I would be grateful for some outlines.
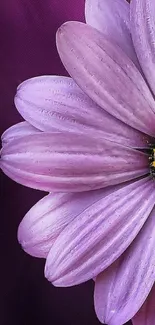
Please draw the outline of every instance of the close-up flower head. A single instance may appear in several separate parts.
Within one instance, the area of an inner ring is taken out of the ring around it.
[[[94,288],[94,309],[100,323],[110,325],[122,325],[130,321],[135,325],[155,325],[155,170],[155,2],[151,0],[133,0],[129,3],[125,0],[85,0],[85,22],[72,20],[63,23],[57,30],[55,41],[59,56],[69,76],[56,74],[35,75],[19,83],[14,98],[14,105],[22,117],[21,122],[15,124],[5,130],[2,135],[2,146],[0,160],[0,166],[4,174],[17,183],[33,189],[47,192],[45,196],[30,208],[20,223],[18,229],[18,240],[24,251],[30,255],[44,259],[45,263],[44,274],[48,281],[56,287],[72,287],[92,280]]]

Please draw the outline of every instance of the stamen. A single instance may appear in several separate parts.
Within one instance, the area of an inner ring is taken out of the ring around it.
[[[153,148],[152,147],[151,152],[149,155],[150,169],[150,174],[153,176],[151,177],[155,177],[155,148]]]

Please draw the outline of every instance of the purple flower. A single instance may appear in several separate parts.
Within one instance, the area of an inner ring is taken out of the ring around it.
[[[62,25],[57,32],[57,48],[62,61],[72,78],[53,76],[36,77],[23,82],[18,88],[15,98],[16,107],[26,121],[10,128],[2,135],[3,145],[1,156],[1,168],[9,177],[26,186],[50,192],[29,211],[19,226],[18,238],[25,251],[34,256],[46,258],[45,275],[55,286],[73,286],[95,277],[95,292],[94,296],[96,313],[100,321],[109,325],[121,325],[133,317],[133,325],[152,325],[155,315],[153,304],[155,297],[154,285],[155,277],[155,211],[154,207],[155,193],[154,175],[155,171],[154,148],[155,122],[154,79],[155,25],[154,21],[155,5],[151,0],[132,0],[131,5],[122,0],[86,0],[86,24],[77,22],[69,22]]]

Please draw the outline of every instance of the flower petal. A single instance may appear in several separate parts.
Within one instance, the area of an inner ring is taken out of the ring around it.
[[[15,104],[18,110],[23,117],[25,119],[30,123],[41,130],[49,132],[54,131],[62,131],[84,133],[101,137],[129,146],[136,147],[146,147],[149,140],[145,135],[121,122],[121,121],[112,116],[102,109],[96,104],[86,95],[82,91],[71,78],[55,76],[44,76],[40,77],[36,77],[25,81],[19,86],[15,98]]]
[[[47,279],[57,286],[70,286],[78,284],[94,277],[105,269],[121,255],[137,235],[150,213],[154,205],[155,194],[154,187],[154,182],[148,177],[124,187],[106,197],[106,199],[101,199],[88,208],[69,224],[60,235],[49,252],[45,268],[45,275]]]
[[[155,113],[155,103],[151,93],[142,76],[133,63],[117,45],[112,43],[107,39],[97,30],[85,24],[77,22],[68,22],[61,26],[57,33],[57,46],[61,59],[69,73],[83,90],[88,95],[99,105],[109,113],[131,126],[141,131],[150,135],[155,135]]]
[[[130,5],[131,11],[131,30],[133,41],[138,58],[145,76],[155,95],[155,59],[154,61],[155,53],[155,18],[154,20],[155,14],[155,2],[151,0],[132,0]]]
[[[113,192],[121,186],[117,185],[115,186],[108,187],[103,190],[98,190],[80,193],[61,193],[55,194],[51,193],[46,196],[30,209],[21,222],[19,226],[18,233],[18,239],[24,250],[28,253],[33,256],[46,258],[49,251],[54,243],[56,239],[65,227],[90,205]]]
[[[136,150],[122,146],[113,142],[103,139],[97,139],[93,137],[87,137],[81,134],[71,133],[48,133],[40,132],[42,133],[29,136],[12,141],[2,149],[1,156],[1,168],[10,178],[24,185],[46,191],[69,192],[77,192],[97,189],[116,184],[144,175],[149,172],[148,163],[148,156],[145,154]]]
[[[155,257],[155,252],[154,248],[155,244],[155,224],[154,220],[155,216],[155,210],[154,208],[149,217],[137,237],[126,251],[121,257],[119,261],[97,277],[95,288],[95,307],[97,315],[100,321],[109,325],[118,325],[126,323],[129,320],[135,315],[146,299],[155,281],[155,269],[154,265]],[[106,295],[106,301],[104,300]],[[138,324],[142,325],[142,322]]]
[[[95,311],[97,316],[101,323],[105,323],[108,318],[111,300],[112,298],[111,299],[113,292],[113,288],[115,284],[115,281],[118,270],[122,260],[122,256],[121,256],[112,264],[95,278],[94,302]]]
[[[155,300],[155,283],[146,301],[138,312],[133,318],[132,321],[133,325],[153,325],[155,320],[155,304],[154,306]]]
[[[9,128],[2,134],[1,138],[2,142],[2,146],[3,146],[9,142],[17,138],[22,137],[28,135],[40,133],[40,131],[28,123],[29,122],[23,121],[25,122],[21,122],[14,125]]]
[[[139,68],[139,65],[134,49],[130,32],[130,7],[126,0],[86,0],[85,5],[85,12],[86,22],[93,27],[97,29],[106,35],[107,35],[110,40],[116,42],[124,51]]]

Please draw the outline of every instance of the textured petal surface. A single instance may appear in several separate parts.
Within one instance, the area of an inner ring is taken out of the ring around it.
[[[98,190],[80,193],[61,193],[55,194],[51,193],[46,196],[33,206],[25,216],[20,224],[18,231],[18,239],[24,250],[28,253],[33,256],[46,258],[49,251],[56,239],[65,227],[83,211],[90,205],[102,198],[115,191],[119,186],[120,185],[109,187],[103,190]]]
[[[133,127],[141,131],[150,135],[155,135],[155,103],[149,89],[140,73],[134,64],[118,46],[112,43],[107,39],[97,30],[85,24],[77,22],[68,22],[61,26],[57,33],[57,46],[61,59],[69,73],[77,83],[94,101],[108,112]]]
[[[100,321],[109,325],[122,325],[132,318],[145,301],[152,287],[155,280],[155,269],[154,265],[155,257],[155,252],[154,248],[155,244],[155,224],[154,220],[155,216],[155,210],[153,210],[140,232],[136,238],[119,260],[119,261],[97,277],[95,288],[95,306],[96,312]],[[139,325],[147,324],[146,322],[142,323]]]
[[[155,323],[155,285],[154,285],[146,301],[138,312],[133,318],[132,321],[133,325],[154,325]]]
[[[131,9],[131,28],[132,36],[136,52],[143,71],[152,90],[155,95],[155,18],[154,20],[155,14],[155,2],[151,0],[132,0],[130,5]]]
[[[42,132],[39,134],[29,136],[12,141],[2,149],[1,156],[1,168],[10,178],[24,185],[35,188],[47,191],[68,192],[76,192],[97,189],[129,180],[145,174],[149,172],[148,165],[148,155],[133,149],[124,147],[118,144],[102,139],[91,138],[84,135],[65,133],[46,133]]]
[[[122,253],[130,244],[140,230],[150,213],[154,205],[155,193],[154,189],[155,184],[149,177],[124,187],[95,203],[83,212],[66,227],[55,242],[48,255],[45,270],[45,275],[47,279],[57,286],[70,286],[78,284],[94,277],[106,268],[119,257]]]
[[[61,131],[84,133],[101,137],[129,146],[136,147],[146,147],[149,140],[145,135],[127,125],[109,114],[92,101],[77,85],[71,78],[55,76],[43,76],[30,79],[22,83],[18,88],[15,98],[15,105],[22,116],[30,123],[41,130],[49,132],[54,131]]]
[[[97,29],[107,35],[110,40],[116,42],[132,60],[138,67],[139,65],[134,49],[130,32],[130,9],[129,5],[126,0],[86,0],[85,7],[85,12],[86,22],[93,27]]]
[[[28,123],[29,122],[23,121],[25,122],[21,122],[14,125],[9,128],[2,134],[1,138],[2,142],[2,146],[13,140],[24,136],[29,135],[40,133],[40,131]]]

